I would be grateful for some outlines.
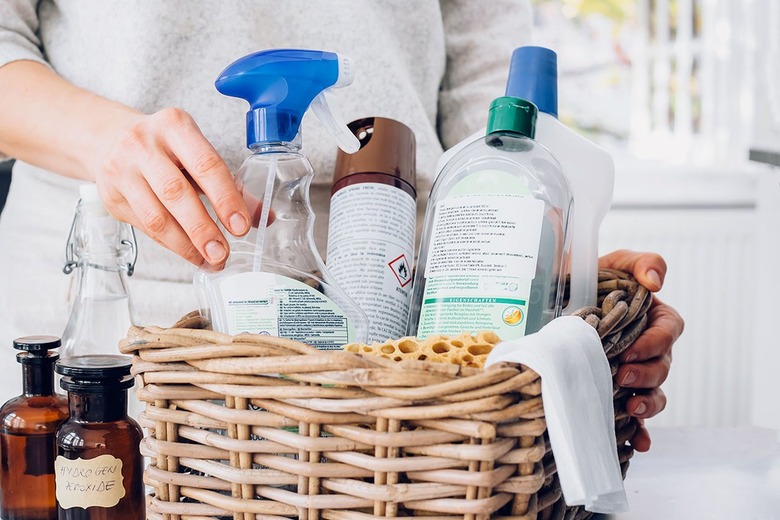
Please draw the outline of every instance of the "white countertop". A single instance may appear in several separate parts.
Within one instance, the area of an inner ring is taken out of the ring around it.
[[[616,520],[715,520],[723,519],[746,520],[780,520],[780,432],[761,428],[654,428],[650,425],[653,444],[650,452],[634,454],[625,483],[631,512],[610,517]]]

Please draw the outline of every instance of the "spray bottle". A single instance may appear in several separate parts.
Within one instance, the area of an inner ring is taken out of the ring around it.
[[[223,271],[216,273],[201,269],[194,277],[201,301],[216,330],[234,335],[244,333],[267,334],[301,341],[322,349],[336,349],[347,343],[365,341],[368,327],[366,315],[332,280],[316,248],[313,237],[313,214],[308,191],[314,173],[307,157],[301,153],[300,122],[310,106],[343,150],[352,154],[360,148],[358,140],[330,108],[324,94],[327,89],[348,86],[354,80],[350,59],[330,52],[307,50],[277,49],[258,52],[239,59],[227,67],[216,80],[216,88],[222,94],[247,100],[252,108],[247,114],[247,146],[252,152],[236,174],[236,183],[253,217],[252,229],[244,238],[230,240],[231,253]]]
[[[554,51],[543,47],[527,46],[518,48],[513,53],[505,95],[526,99],[538,106],[539,114],[536,125],[536,140],[548,149],[558,159],[571,186],[575,203],[571,218],[572,241],[570,267],[570,288],[568,302],[561,313],[567,314],[581,307],[597,304],[598,236],[600,226],[611,204],[614,182],[614,163],[609,153],[564,125],[558,119],[557,80],[557,57]],[[447,151],[439,160],[436,170],[440,172],[453,155],[477,138],[486,136],[484,128]]]

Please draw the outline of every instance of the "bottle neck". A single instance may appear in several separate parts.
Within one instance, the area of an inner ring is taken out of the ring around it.
[[[106,257],[86,257],[79,264],[79,282],[76,296],[83,297],[126,297],[128,293],[127,273],[123,266],[118,265],[116,261]]]
[[[131,227],[114,219],[101,205],[96,210],[95,205],[81,201],[78,205],[67,247],[68,255],[74,266],[84,267],[92,267],[107,271],[125,271],[131,268],[135,260],[128,258],[136,251],[135,237]]]
[[[54,380],[53,363],[45,362],[40,363],[25,363],[22,365],[23,383],[23,394],[26,396],[48,396],[54,394]]]
[[[297,139],[293,142],[261,142],[253,144],[249,149],[254,153],[259,153],[263,154],[270,153],[299,153],[301,148],[300,139]]]
[[[71,419],[81,422],[111,422],[121,420],[127,418],[127,389],[123,390],[111,390],[101,393],[94,393],[70,391],[68,394],[68,402]]]

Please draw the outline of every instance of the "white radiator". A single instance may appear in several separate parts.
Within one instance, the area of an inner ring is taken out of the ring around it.
[[[602,228],[600,247],[602,253],[622,248],[660,253],[666,260],[669,268],[664,288],[658,296],[673,305],[687,322],[685,332],[675,346],[671,373],[663,388],[669,398],[666,411],[652,420],[651,424],[669,426],[729,426],[751,424],[753,362],[758,282],[757,237],[756,183],[752,176],[723,178],[715,176],[663,175],[656,171],[646,172],[634,179],[619,176],[615,203]]]

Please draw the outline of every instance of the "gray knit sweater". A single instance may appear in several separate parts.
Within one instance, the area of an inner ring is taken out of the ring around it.
[[[245,102],[219,95],[212,85],[219,72],[234,59],[259,49],[282,47],[318,48],[352,56],[358,73],[352,86],[337,92],[332,99],[346,121],[374,115],[398,119],[413,129],[417,137],[419,189],[422,208],[431,185],[435,161],[441,152],[484,125],[490,99],[502,95],[512,49],[528,42],[532,16],[528,0],[394,0],[379,1],[313,0],[261,1],[257,0],[0,0],[0,67],[15,60],[32,60],[44,63],[75,84],[148,113],[170,106],[181,107],[191,114],[234,172],[245,156]],[[65,241],[78,194],[77,182],[17,161],[7,206],[0,219],[0,346],[4,352],[14,336],[37,333],[61,334],[67,318],[67,301],[71,278],[61,274]],[[190,286],[194,268],[142,236],[139,240],[141,253],[131,287],[143,324],[165,324],[197,306]],[[318,223],[315,234],[321,247],[327,221],[328,192],[337,148],[318,121],[309,115],[302,124],[303,149],[316,171],[312,196]],[[11,357],[4,353],[0,367]]]

